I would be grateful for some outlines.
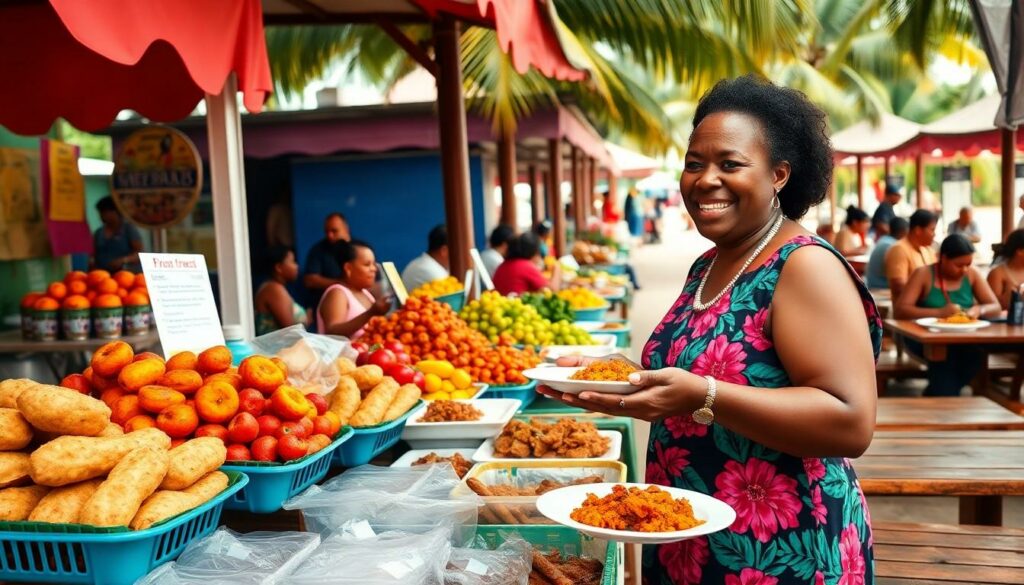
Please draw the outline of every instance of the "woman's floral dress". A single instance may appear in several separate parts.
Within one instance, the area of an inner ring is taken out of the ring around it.
[[[732,505],[738,516],[731,528],[706,537],[664,545],[645,547],[642,564],[645,585],[675,584],[756,585],[869,585],[874,583],[871,530],[868,510],[856,476],[846,458],[797,458],[768,448],[718,425],[702,426],[685,414],[653,423],[650,435],[646,481],[707,493]],[[741,276],[731,291],[702,313],[692,309],[694,293],[715,252],[708,251],[694,263],[683,292],[647,342],[643,354],[644,368],[680,367],[698,375],[710,375],[721,381],[768,389],[791,385],[764,327],[779,276],[789,256],[801,246],[819,245],[842,257],[825,242],[813,236],[799,236],[787,242],[760,267]],[[849,269],[862,297],[876,357],[880,348],[881,322],[873,301],[859,277]]]

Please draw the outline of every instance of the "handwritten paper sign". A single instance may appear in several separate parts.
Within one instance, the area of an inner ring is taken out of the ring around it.
[[[207,268],[204,256],[195,254],[162,254],[140,253],[140,258],[163,351],[166,358],[186,350],[198,353],[212,346],[224,344],[224,338],[211,287]]]
[[[78,147],[52,140],[48,142],[49,192],[49,219],[53,221],[84,222],[85,218],[85,196],[84,181],[78,169]]]
[[[408,293],[401,278],[396,266],[393,262],[384,262],[382,265],[384,275],[394,294],[400,306],[405,304],[408,297]]]

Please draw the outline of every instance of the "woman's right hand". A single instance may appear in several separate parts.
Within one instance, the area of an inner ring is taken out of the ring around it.
[[[392,298],[389,294],[388,296],[383,296],[377,299],[371,307],[370,310],[376,315],[386,315],[391,308],[392,304]]]
[[[956,304],[952,303],[947,303],[944,307],[940,309],[940,317],[949,317],[957,314],[961,312],[962,310],[960,306]]]

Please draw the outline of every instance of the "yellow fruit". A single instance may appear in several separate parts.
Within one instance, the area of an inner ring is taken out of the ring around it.
[[[444,380],[442,383],[442,391],[450,394],[456,391],[456,389],[452,383],[448,380]]]
[[[450,395],[445,392],[438,391],[421,396],[426,400],[445,400],[450,399]]]
[[[442,385],[443,383],[440,377],[434,373],[427,373],[424,377],[425,385],[425,391],[429,394],[435,393],[442,390]]]
[[[416,368],[426,375],[433,374],[442,379],[446,379],[450,378],[455,368],[450,362],[442,360],[424,360],[416,363]]]
[[[451,393],[451,399],[470,399],[473,393],[467,390],[457,390]]]
[[[456,389],[463,390],[471,387],[472,383],[472,377],[464,370],[460,369],[456,369],[449,378]]]

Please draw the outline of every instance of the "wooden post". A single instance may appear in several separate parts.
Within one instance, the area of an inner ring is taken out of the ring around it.
[[[530,163],[528,166],[528,178],[531,194],[531,207],[532,211],[531,220],[531,225],[535,225],[544,220],[544,203],[540,173],[536,163]]]
[[[608,191],[611,195],[613,200],[617,203],[619,199],[618,194],[617,177],[611,169],[607,169],[606,172],[607,173]]]
[[[554,197],[551,190],[551,182],[550,178],[551,174],[550,170],[544,170],[541,172],[541,176],[543,195],[543,217],[553,221],[554,216],[553,209],[553,205]]]
[[[446,17],[433,23],[436,59],[438,64],[437,84],[439,133],[446,219],[450,258],[449,272],[458,278],[462,277],[470,266],[469,250],[473,245],[471,188],[470,190],[467,127],[459,47],[459,25],[454,19]]]
[[[207,114],[206,118],[210,166],[214,224],[222,324],[241,326],[245,339],[252,339],[255,325],[247,215],[246,185],[244,176],[241,120],[236,99],[237,85],[235,75],[231,73],[226,80],[222,92],[217,95],[205,95]]]
[[[856,175],[857,197],[858,207],[862,209],[864,205],[863,198],[863,160],[861,156],[856,156]]]
[[[589,201],[588,214],[594,214],[594,205],[597,195],[597,190],[598,176],[600,168],[598,161],[594,158],[589,158],[589,168],[590,172],[588,196]]]
[[[498,160],[499,180],[502,191],[501,202],[502,207],[500,217],[500,222],[516,228],[517,224],[516,201],[514,189],[517,178],[515,132],[503,129],[500,133],[498,141]]]
[[[580,151],[576,146],[571,146],[571,166],[572,200],[572,205],[575,228],[575,232],[574,239],[578,239],[578,234],[586,228],[585,223],[586,219],[582,194],[583,188],[582,157]]]
[[[916,160],[915,171],[916,179],[915,208],[920,209],[922,206],[924,201],[925,179],[925,154],[922,152],[917,155]]]
[[[1015,148],[1016,130],[1001,129],[1001,167],[1002,179],[1001,183],[1002,233],[1002,241],[1005,242],[1009,234],[1013,230],[1014,206],[1015,195],[1014,191],[1015,177]]]
[[[549,161],[550,167],[548,189],[548,198],[552,223],[555,256],[561,258],[566,252],[566,225],[564,207],[562,203],[561,192],[563,165],[560,139],[554,138],[549,140]]]
[[[884,171],[883,181],[883,185],[887,184],[891,173],[891,157],[887,155],[884,158],[884,163],[883,167]]]

